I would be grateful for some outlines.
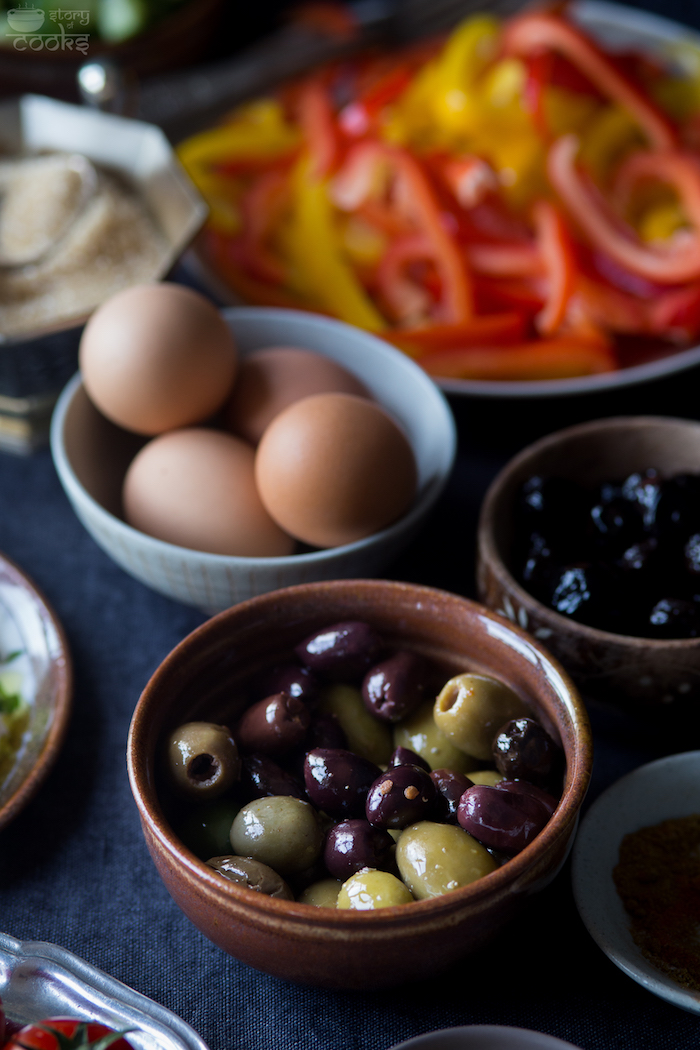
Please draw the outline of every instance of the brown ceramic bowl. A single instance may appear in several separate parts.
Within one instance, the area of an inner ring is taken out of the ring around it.
[[[567,676],[540,645],[501,617],[470,601],[436,589],[379,580],[349,580],[299,585],[253,598],[215,616],[181,642],[157,669],[138,702],[130,729],[127,752],[129,775],[146,842],[159,873],[175,902],[206,936],[237,959],[280,978],[328,988],[376,988],[419,979],[439,971],[489,941],[510,920],[530,894],[547,886],[564,863],[591,773],[592,749],[587,711]],[[315,630],[348,619],[366,620],[391,643],[416,650],[437,662],[447,678],[460,671],[476,668],[504,679],[520,694],[562,744],[568,761],[563,796],[549,824],[527,848],[500,868],[472,884],[433,899],[367,912],[336,910],[273,899],[221,879],[181,843],[166,818],[156,764],[165,734],[190,719],[235,720],[233,700],[241,684],[259,669],[290,656],[293,645]]]
[[[482,506],[478,535],[478,586],[480,599],[490,608],[498,610],[542,642],[566,668],[584,695],[639,710],[695,706],[700,698],[700,638],[680,640],[658,640],[615,634],[582,625],[548,608],[525,591],[512,575],[510,558],[513,542],[513,513],[517,492],[526,479],[536,474],[561,477],[592,485],[605,480],[623,479],[634,472],[654,467],[665,478],[680,473],[700,473],[700,422],[664,417],[620,417],[594,421],[562,430],[537,441],[513,458],[493,481]]]

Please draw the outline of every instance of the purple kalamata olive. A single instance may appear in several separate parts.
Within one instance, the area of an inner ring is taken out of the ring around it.
[[[302,700],[284,693],[278,693],[254,704],[245,711],[238,724],[236,738],[242,750],[274,756],[283,755],[299,745],[304,741],[310,720],[310,712]]]
[[[364,816],[365,802],[369,788],[381,773],[380,768],[368,760],[345,749],[326,749],[316,748],[307,753],[304,765],[304,777],[307,793],[313,804],[331,816],[346,817]]]
[[[400,746],[395,749],[390,758],[388,765],[389,768],[405,765],[413,765],[424,769],[429,773],[431,768],[428,762],[420,755],[411,749]]]
[[[463,795],[458,806],[458,821],[460,826],[487,847],[512,856],[526,847],[547,824],[550,815],[545,805],[531,795],[484,785],[473,785]]]
[[[365,812],[367,819],[372,825],[384,828],[400,829],[430,817],[437,797],[437,789],[429,774],[420,767],[404,765],[395,767],[380,775],[370,787],[366,802]]]
[[[364,674],[378,658],[383,646],[382,640],[370,625],[362,621],[348,621],[330,625],[308,637],[296,647],[295,652],[303,664],[320,677],[336,681],[349,682]]]
[[[312,706],[316,699],[319,691],[319,682],[309,669],[294,662],[290,661],[275,666],[260,676],[256,683],[260,696],[264,697],[282,692],[302,700]]]
[[[426,660],[421,656],[410,651],[402,650],[371,668],[366,674],[362,684],[362,696],[367,709],[377,718],[390,723],[398,722],[418,708],[425,698],[428,667]]]
[[[511,720],[501,727],[493,741],[492,750],[496,767],[503,776],[509,779],[523,779],[542,787],[548,785],[553,774],[557,772],[561,757],[561,750],[552,738],[534,718],[522,717]]]
[[[438,791],[435,809],[436,818],[446,823],[457,824],[457,812],[460,800],[465,791],[474,784],[465,774],[446,769],[438,769],[431,772],[430,776]]]
[[[494,786],[499,790],[504,790],[517,793],[522,793],[530,795],[542,803],[547,809],[550,817],[554,812],[558,804],[558,800],[552,795],[525,780],[504,779],[500,781]]]
[[[256,754],[250,754],[243,757],[242,764],[241,789],[250,801],[255,798],[286,795],[306,800],[307,796],[303,785],[293,776],[281,767],[268,756]]]
[[[344,881],[364,867],[386,870],[392,863],[394,841],[387,831],[373,826],[363,819],[349,819],[340,822],[329,830],[324,849],[324,862],[330,874],[334,877]]]

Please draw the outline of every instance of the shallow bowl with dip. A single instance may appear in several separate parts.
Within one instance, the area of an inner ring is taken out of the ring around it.
[[[575,900],[582,919],[592,937],[609,958],[625,973],[655,995],[689,1012],[700,1014],[700,993],[684,987],[657,968],[644,956],[632,937],[629,917],[613,882],[613,870],[618,863],[620,845],[624,835],[673,819],[700,813],[700,750],[672,755],[643,765],[615,782],[594,801],[583,820],[573,851],[572,881]]]

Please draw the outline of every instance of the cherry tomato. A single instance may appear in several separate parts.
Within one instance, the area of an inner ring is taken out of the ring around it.
[[[122,1033],[114,1031],[103,1024],[62,1018],[50,1018],[39,1022],[29,1024],[13,1034],[2,1050],[133,1050],[132,1046],[122,1037]]]

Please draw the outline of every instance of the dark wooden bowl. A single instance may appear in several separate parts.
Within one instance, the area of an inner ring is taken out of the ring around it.
[[[378,988],[431,976],[489,941],[514,916],[528,896],[548,885],[564,862],[590,778],[592,758],[590,729],[585,708],[567,675],[538,644],[501,617],[468,600],[435,589],[378,580],[347,580],[290,587],[241,603],[217,615],[182,641],[156,670],[135,708],[127,748],[130,783],[139,811],[146,843],[159,873],[175,902],[205,935],[230,954],[252,966],[286,980],[331,988]],[[435,660],[448,676],[472,667],[508,681],[562,744],[567,762],[564,790],[558,808],[545,829],[524,850],[500,868],[471,884],[437,898],[366,912],[336,910],[273,899],[221,879],[181,843],[165,816],[156,765],[165,734],[185,720],[231,716],[231,697],[241,693],[240,684],[260,668],[290,655],[293,645],[315,629],[347,619],[366,619],[391,643],[411,648]]]
[[[700,472],[700,422],[681,419],[643,416],[602,419],[561,430],[534,443],[513,458],[493,481],[483,502],[478,531],[478,587],[480,599],[490,608],[500,611],[539,640],[561,661],[584,695],[638,710],[697,706],[700,699],[700,639],[656,640],[615,634],[582,625],[548,608],[523,589],[510,572],[513,539],[513,513],[517,492],[524,481],[535,474],[562,477],[590,485],[654,467],[664,476]]]

